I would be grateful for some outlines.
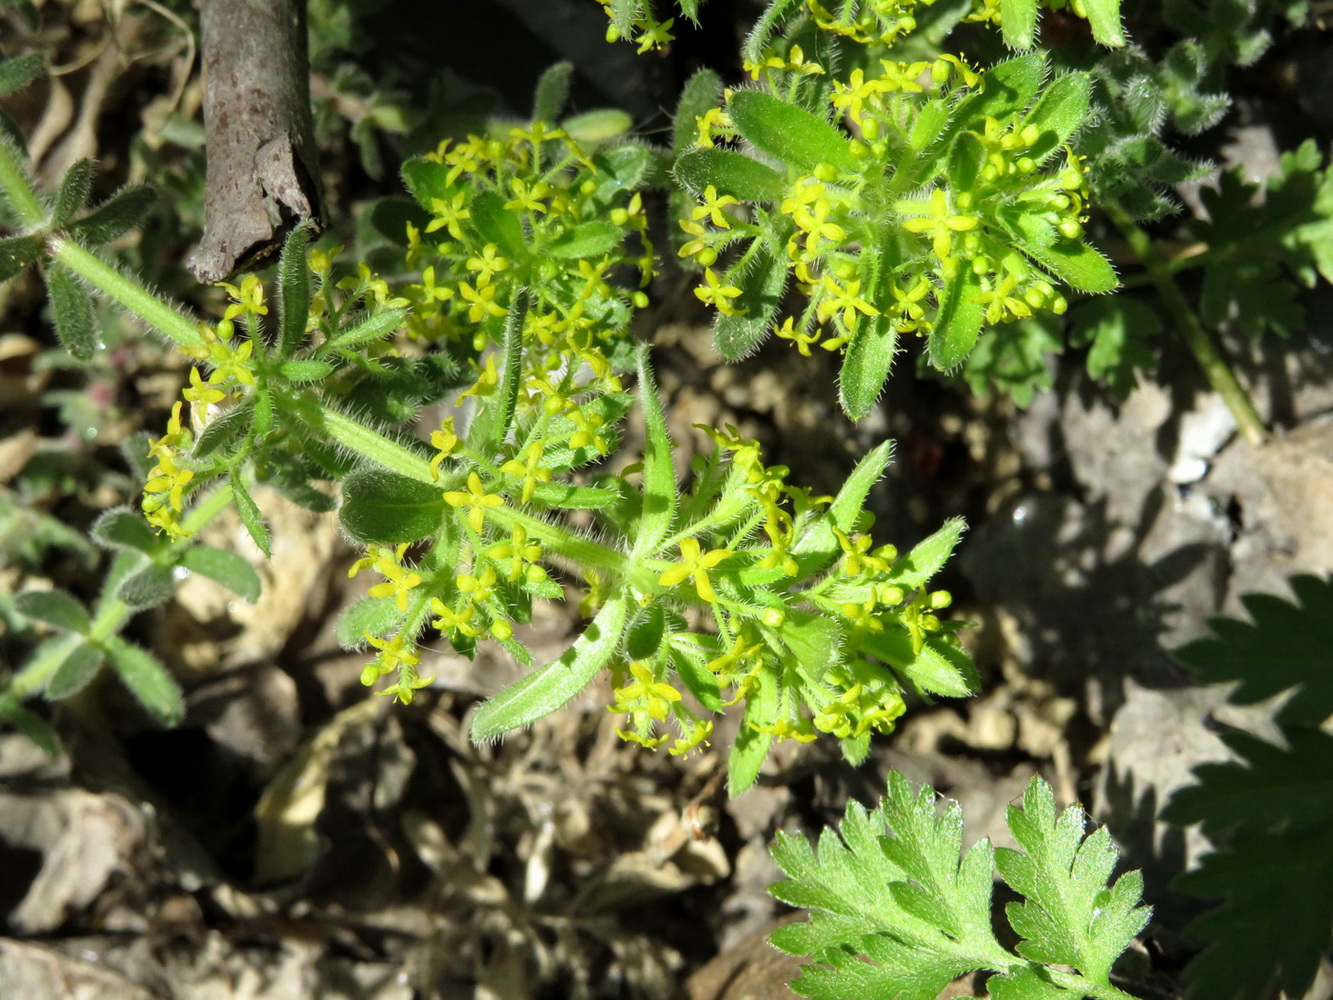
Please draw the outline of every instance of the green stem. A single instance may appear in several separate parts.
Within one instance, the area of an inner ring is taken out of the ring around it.
[[[48,243],[52,255],[72,269],[100,291],[183,348],[199,348],[205,345],[197,324],[187,317],[71,239],[61,236],[51,236]]]
[[[0,139],[0,186],[8,196],[21,221],[25,226],[37,228],[46,220],[47,212],[13,147],[8,141]]]
[[[1112,201],[1100,205],[1120,230],[1146,270],[1150,280],[1174,319],[1182,335],[1211,386],[1223,399],[1236,421],[1241,434],[1252,445],[1259,446],[1267,439],[1267,430],[1253,403],[1174,278],[1171,267],[1146,231],[1134,221],[1120,205]]]

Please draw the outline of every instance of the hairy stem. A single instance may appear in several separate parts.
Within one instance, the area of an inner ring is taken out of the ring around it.
[[[126,276],[74,241],[63,236],[52,236],[47,243],[52,254],[100,291],[183,348],[200,348],[205,344],[196,323],[132,279]]]
[[[1124,209],[1114,201],[1100,205],[1124,236],[1146,270],[1149,279],[1161,297],[1212,388],[1222,397],[1236,421],[1241,434],[1251,445],[1260,446],[1267,438],[1267,430],[1247,392],[1238,382],[1233,371],[1174,278],[1171,267],[1146,231],[1134,221]]]

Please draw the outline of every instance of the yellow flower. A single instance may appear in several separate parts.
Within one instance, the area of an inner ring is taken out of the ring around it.
[[[448,201],[436,198],[431,199],[430,210],[435,217],[426,227],[426,233],[433,233],[444,227],[455,240],[463,240],[463,234],[459,223],[463,220],[471,218],[470,212],[465,206],[465,194],[460,192]]]
[[[682,696],[672,685],[657,681],[649,667],[637,661],[630,665],[630,670],[637,682],[613,690],[616,701],[608,710],[615,712],[633,712],[638,708],[657,721],[665,720],[671,703],[680,701]],[[642,706],[636,706],[637,702],[643,702]]]
[[[729,195],[719,196],[715,186],[707,185],[703,197],[703,203],[692,210],[691,217],[697,221],[708,217],[714,225],[722,229],[730,228],[730,218],[721,210],[728,206],[740,204],[737,199]]]
[[[469,474],[467,491],[449,491],[442,494],[445,502],[454,507],[466,507],[468,511],[468,522],[474,531],[480,533],[482,529],[486,510],[503,506],[504,502],[502,496],[486,493],[477,472],[473,471]]]
[[[745,311],[736,307],[731,301],[743,294],[739,288],[731,285],[724,285],[714,269],[708,268],[705,271],[705,286],[695,288],[694,293],[699,300],[707,305],[712,305],[725,315],[740,315]]]
[[[523,482],[522,503],[530,502],[537,482],[550,483],[552,471],[540,465],[543,449],[543,442],[534,440],[523,452],[527,457],[525,462],[515,458],[508,461],[500,467],[500,471],[515,476],[521,477]]]
[[[719,549],[703,553],[697,539],[691,537],[682,540],[680,547],[682,562],[671,567],[662,574],[659,580],[660,585],[670,587],[677,585],[686,579],[692,577],[698,597],[706,602],[715,604],[716,596],[706,571],[715,567],[732,554],[729,550]]]

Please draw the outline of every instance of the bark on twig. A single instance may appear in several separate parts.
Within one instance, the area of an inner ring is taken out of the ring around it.
[[[310,106],[305,0],[200,0],[205,95],[204,101],[207,165],[204,237],[188,262],[189,270],[203,283],[217,282],[276,248],[289,228],[309,218],[322,225],[322,204]]]

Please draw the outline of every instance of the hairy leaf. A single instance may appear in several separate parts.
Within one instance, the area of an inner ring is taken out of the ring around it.
[[[571,647],[560,657],[506,688],[483,704],[473,719],[470,732],[473,740],[479,742],[493,739],[507,732],[527,725],[563,707],[605,667],[619,645],[628,617],[629,599],[616,596],[606,603]]]

